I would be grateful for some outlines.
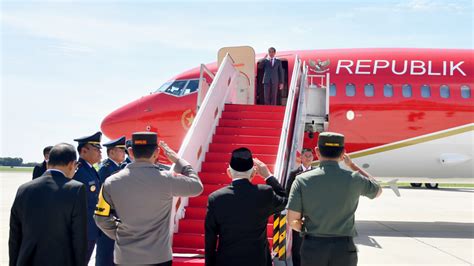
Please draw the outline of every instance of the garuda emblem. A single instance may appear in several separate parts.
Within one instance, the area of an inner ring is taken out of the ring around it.
[[[324,61],[322,61],[319,59],[316,60],[318,61],[310,60],[309,61],[309,69],[314,72],[319,73],[324,73],[328,71],[329,71],[330,60],[328,59]]]

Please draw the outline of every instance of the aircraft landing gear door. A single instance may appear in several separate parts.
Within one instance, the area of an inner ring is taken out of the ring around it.
[[[226,102],[236,104],[254,104],[255,99],[255,52],[253,48],[249,46],[239,46],[235,47],[225,47],[221,48],[218,52],[218,62],[218,68],[228,52],[234,61],[234,67],[240,71],[239,75],[236,89],[230,93],[228,98]]]
[[[329,95],[330,77],[329,73],[328,74],[308,75],[309,84],[307,94],[306,92],[307,97],[306,106],[307,113],[305,127],[305,131],[311,133],[320,133],[328,130],[329,123],[328,119],[329,115]]]

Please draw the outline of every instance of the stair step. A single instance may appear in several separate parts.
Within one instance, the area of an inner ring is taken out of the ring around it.
[[[189,207],[189,206],[185,208],[185,218],[188,219],[200,219],[204,220],[207,210],[207,208],[197,207]]]
[[[178,254],[173,254],[173,258],[172,265],[175,266],[204,266],[205,264],[205,260],[206,259],[197,257],[198,258],[180,257],[176,257],[180,255]],[[196,249],[181,249],[184,251],[193,251]],[[204,254],[204,250],[203,248],[202,253],[198,253],[200,254]],[[178,252],[181,253],[188,253],[186,252]],[[174,248],[173,251],[174,253]]]
[[[225,111],[246,111],[267,112],[280,112],[284,113],[285,111],[286,106],[280,106],[260,105],[253,105],[233,104],[226,104],[224,110]]]
[[[229,163],[231,157],[231,153],[208,152],[205,158],[205,162],[224,162]],[[260,159],[263,162],[269,164],[275,164],[277,155],[261,154],[252,153],[252,157]]]
[[[229,163],[225,162],[205,162],[203,163],[202,164],[201,171],[214,172],[226,172],[227,168],[229,167]],[[272,171],[274,170],[274,165],[272,164],[267,164],[267,165],[271,172]]]
[[[227,143],[240,144],[244,146],[250,144],[258,144],[275,145],[279,145],[279,143],[280,137],[276,137],[256,136],[244,136],[226,135],[216,134],[213,138],[212,143]]]
[[[202,195],[204,196],[200,196],[189,198],[189,202],[188,200],[189,205],[187,206],[194,207],[207,207],[207,203],[208,199],[207,195]]]
[[[262,136],[263,132],[265,136],[269,137],[271,136],[276,137],[280,137],[281,131],[281,126],[280,124],[280,128],[249,128],[235,127],[217,126],[216,129],[216,135],[239,135],[258,136]]]
[[[254,120],[252,119],[272,120],[283,121],[284,119],[284,113],[274,112],[266,112],[244,111],[227,111],[227,110],[222,113],[222,115],[221,119],[231,119],[235,120],[244,119],[249,119]]]
[[[265,154],[276,155],[278,150],[278,145],[259,145],[254,144],[246,146],[252,153],[258,153]],[[241,148],[242,146],[238,144],[229,144],[215,143],[211,143],[209,147],[209,152],[223,152],[228,153],[238,148]]]
[[[229,178],[225,172],[216,173],[214,172],[205,172],[203,171],[198,174],[201,180],[204,185],[211,184],[225,184],[227,185],[231,183],[231,178]]]
[[[281,130],[282,125],[282,121],[280,120],[262,120],[258,119],[246,120],[240,120],[224,119],[220,119],[219,122],[219,126],[229,127],[250,128],[270,128],[279,129]],[[265,135],[265,131],[263,129],[260,133],[260,135]]]
[[[189,248],[204,249],[204,234],[200,234],[180,233],[175,233],[173,237],[173,246],[176,247],[184,247]]]
[[[188,233],[193,234],[204,234],[204,219],[198,219],[200,220],[195,219],[191,219],[185,218],[186,219],[181,219],[179,222],[179,234],[184,233],[184,234]]]

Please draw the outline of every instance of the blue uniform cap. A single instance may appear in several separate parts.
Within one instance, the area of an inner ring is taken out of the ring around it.
[[[117,139],[113,140],[112,140],[102,145],[108,148],[112,148],[114,147],[121,148],[125,149],[126,148],[125,143],[126,139],[125,136],[123,136]]]
[[[79,145],[90,144],[100,149],[101,147],[101,145],[100,145],[102,133],[99,131],[92,135],[74,139],[74,141],[77,141]]]

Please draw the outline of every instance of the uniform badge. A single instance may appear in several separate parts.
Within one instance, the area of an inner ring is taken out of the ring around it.
[[[90,190],[91,192],[95,192],[96,191],[96,187],[97,186],[94,185],[90,186]]]

